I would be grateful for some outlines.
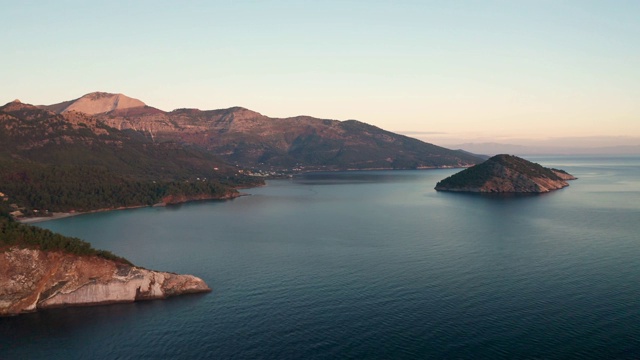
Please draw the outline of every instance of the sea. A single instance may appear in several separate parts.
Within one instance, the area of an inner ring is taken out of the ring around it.
[[[199,276],[214,290],[210,293],[128,304],[58,309],[0,319],[0,359],[640,359],[640,156],[548,156],[526,158],[546,166],[563,169],[579,178],[562,190],[540,195],[489,195],[437,192],[434,184],[461,169],[311,173],[287,179],[269,180],[264,187],[242,190],[248,195],[228,201],[197,202],[177,206],[96,213],[40,223],[36,225],[88,241],[95,247],[109,250],[142,267]]]

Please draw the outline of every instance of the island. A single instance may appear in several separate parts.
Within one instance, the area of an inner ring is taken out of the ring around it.
[[[81,306],[131,302],[142,300],[162,299],[181,294],[208,292],[212,291],[203,280],[194,276],[155,271],[134,266],[130,262],[107,251],[93,249],[88,243],[76,238],[68,237],[43,229],[13,221],[7,214],[0,214],[0,293],[0,316],[16,315],[56,307]]]
[[[484,162],[457,173],[437,183],[435,187],[437,191],[469,192],[482,193],[544,193],[568,186],[567,180],[576,180],[574,176],[562,170],[548,168],[513,155],[502,154],[491,157]]]

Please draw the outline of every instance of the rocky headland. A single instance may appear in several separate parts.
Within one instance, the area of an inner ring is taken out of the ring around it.
[[[501,154],[490,158],[484,162],[459,172],[437,183],[435,189],[441,191],[492,193],[543,193],[563,188],[570,185],[566,182],[577,178],[562,170],[547,168],[540,165],[512,155]]]
[[[162,299],[172,296],[191,293],[209,292],[211,290],[203,280],[191,275],[181,275],[144,269],[122,262],[102,258],[98,256],[82,256],[59,251],[44,251],[36,249],[14,247],[0,253],[0,316],[15,315],[49,308],[73,306],[82,306],[132,302],[142,300]]]

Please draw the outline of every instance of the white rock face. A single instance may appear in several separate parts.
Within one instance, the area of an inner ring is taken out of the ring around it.
[[[126,302],[155,299],[161,299],[171,296],[189,293],[207,292],[211,289],[199,278],[189,275],[180,275],[143,269],[93,256],[80,256],[57,252],[45,252],[27,249],[11,249],[0,254],[0,315],[12,315],[47,308],[68,306],[91,305]]]
[[[61,112],[76,111],[91,115],[103,113],[119,109],[125,109],[145,106],[145,103],[136,99],[128,97],[122,94],[115,94],[100,92],[96,92],[87,94],[74,101]]]

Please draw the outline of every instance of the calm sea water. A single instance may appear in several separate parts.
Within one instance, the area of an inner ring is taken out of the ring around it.
[[[245,190],[252,195],[225,202],[204,202],[165,208],[151,208],[87,215],[38,224],[43,227],[90,241],[95,247],[108,249],[144,267],[201,276],[213,289],[212,293],[156,301],[88,308],[57,309],[0,320],[0,359],[70,359],[79,358],[158,359],[162,358],[275,359],[397,359],[448,358],[489,359],[512,358],[640,358],[640,157],[548,157],[531,159],[547,166],[562,168],[581,178],[566,189],[540,196],[488,196],[435,192],[434,183],[459,170],[393,171],[311,174],[290,180],[270,180],[267,187]]]

